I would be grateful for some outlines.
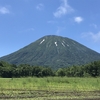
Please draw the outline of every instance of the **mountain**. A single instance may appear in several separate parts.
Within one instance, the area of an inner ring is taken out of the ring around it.
[[[57,36],[53,35],[47,35],[49,36],[45,36],[32,43],[17,51],[6,56],[1,57],[0,60],[6,61],[13,64],[27,64],[36,65],[45,66],[49,66],[53,68],[68,67],[66,66],[78,65],[85,64],[96,60],[100,60],[100,54],[94,51],[79,43],[73,40],[66,37]]]

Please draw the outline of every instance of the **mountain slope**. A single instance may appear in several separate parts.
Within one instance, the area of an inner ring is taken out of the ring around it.
[[[71,39],[65,37],[50,35],[49,36],[45,36],[23,48],[13,53],[6,56],[0,58],[0,60],[2,60],[15,64],[20,64],[24,63],[34,65],[49,66],[53,68],[66,67],[66,66],[77,65],[88,63],[92,61],[99,60],[100,60],[100,54],[90,49],[75,41]]]

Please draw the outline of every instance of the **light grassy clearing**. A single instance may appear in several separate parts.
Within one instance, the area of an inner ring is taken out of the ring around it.
[[[99,100],[100,98],[100,78],[77,78],[59,77],[48,77],[40,78],[32,77],[29,77],[25,78],[0,78],[0,98],[1,100],[5,100],[9,98],[10,98],[10,100],[28,100],[61,100],[74,99],[81,99],[79,100],[86,98],[84,99],[94,98]]]

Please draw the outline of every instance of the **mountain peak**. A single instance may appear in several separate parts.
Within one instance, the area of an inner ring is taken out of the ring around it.
[[[70,45],[68,44],[66,44],[65,39],[69,39],[67,38],[62,37],[60,36],[52,35],[48,35],[43,37],[39,40],[41,40],[40,43],[41,45],[43,42],[47,42],[51,40],[51,43],[55,44],[56,47],[60,45],[59,44],[63,46],[63,47],[68,46]],[[75,45],[74,41],[73,42]]]
[[[65,67],[74,65],[78,65],[88,63],[92,61],[99,60],[100,60],[100,54],[94,51],[79,43],[73,40],[66,37],[64,37],[53,35],[49,35],[45,36],[28,45],[21,49],[4,57],[1,57],[0,60],[8,61],[9,62],[15,64],[22,64],[24,63],[33,65],[48,66],[52,67],[53,68]]]

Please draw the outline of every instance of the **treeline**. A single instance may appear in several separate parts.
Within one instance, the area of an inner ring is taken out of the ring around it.
[[[0,77],[6,78],[21,77],[26,77],[30,76],[34,77],[32,76],[40,77],[55,76],[59,76],[64,77],[62,76],[75,77],[95,77],[100,76],[100,61],[96,61],[92,62],[89,64],[84,65],[80,66],[75,66],[63,68],[59,68],[58,70],[54,70],[49,67],[36,66],[32,66],[27,64],[22,64],[17,66],[17,65],[6,63],[8,62],[0,61]]]

